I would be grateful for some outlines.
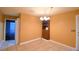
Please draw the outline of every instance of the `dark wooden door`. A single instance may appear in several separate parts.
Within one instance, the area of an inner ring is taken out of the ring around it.
[[[42,38],[49,40],[50,38],[50,21],[49,20],[47,21],[42,21]],[[47,26],[48,30],[46,30],[46,28]]]

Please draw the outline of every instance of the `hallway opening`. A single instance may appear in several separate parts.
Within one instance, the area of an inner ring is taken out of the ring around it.
[[[6,19],[5,24],[5,42],[9,48],[9,46],[12,46],[16,44],[15,34],[16,34],[15,30],[16,32],[16,24],[15,20],[10,20]]]

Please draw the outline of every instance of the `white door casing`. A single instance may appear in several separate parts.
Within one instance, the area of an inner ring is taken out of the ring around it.
[[[76,18],[76,50],[78,50],[79,52],[79,15],[77,15]]]
[[[16,44],[19,44],[19,18],[17,18],[16,23],[15,34]]]

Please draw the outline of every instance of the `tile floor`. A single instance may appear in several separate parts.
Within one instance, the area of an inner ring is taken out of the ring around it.
[[[16,41],[14,40],[6,40],[8,41],[1,40],[0,43],[0,50],[3,50],[1,49],[5,50],[5,48],[16,45]]]
[[[5,49],[3,50],[10,51],[72,51],[72,49],[64,46],[59,45],[48,40],[41,39],[43,40],[40,39],[38,40],[36,40],[32,42],[21,45],[19,45],[13,46]]]
[[[8,47],[15,45],[16,45],[16,40],[8,40],[7,42],[6,40]]]

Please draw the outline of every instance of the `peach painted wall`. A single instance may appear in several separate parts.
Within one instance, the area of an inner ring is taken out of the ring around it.
[[[39,18],[39,17],[34,16],[26,14],[21,14],[20,17],[20,42],[23,42],[28,41],[34,39],[42,37],[41,36],[42,31],[41,26],[41,22]]]
[[[50,39],[56,41],[60,43],[62,43],[69,46],[74,47],[76,47],[76,30],[75,32],[76,28],[76,15],[79,15],[79,10],[75,10],[75,11],[68,12],[56,15],[52,16],[51,20],[50,21]]]
[[[3,22],[3,18],[4,16],[2,12],[0,10],[0,22]]]
[[[4,25],[3,20],[3,15],[1,11],[0,13],[0,40],[3,40],[3,32],[4,34],[3,29],[4,29],[3,26]]]

